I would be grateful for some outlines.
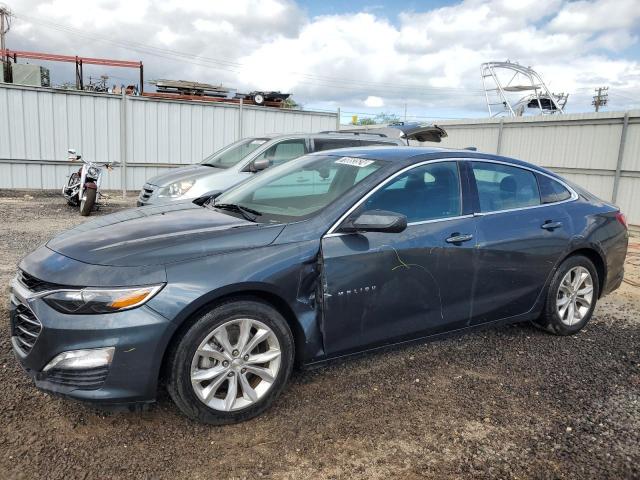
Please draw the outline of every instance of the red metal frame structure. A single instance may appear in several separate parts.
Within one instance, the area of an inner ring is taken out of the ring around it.
[[[76,67],[76,87],[81,90],[84,88],[83,80],[83,65],[102,65],[107,66],[139,69],[140,73],[140,94],[144,91],[143,63],[141,62],[116,60],[97,58],[50,54],[35,52],[11,50],[7,49],[5,50],[0,50],[0,56],[5,56],[12,59],[16,64],[18,58],[24,58],[71,63],[75,63]]]

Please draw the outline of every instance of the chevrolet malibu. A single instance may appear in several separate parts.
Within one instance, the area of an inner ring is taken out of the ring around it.
[[[250,419],[267,409],[283,390],[294,366],[310,366],[363,351],[499,324],[529,321],[555,335],[574,335],[589,321],[599,298],[617,288],[622,280],[628,237],[624,216],[618,209],[547,170],[517,160],[469,151],[403,147],[375,147],[313,153],[270,170],[218,196],[182,203],[129,210],[99,218],[57,236],[22,260],[11,290],[11,340],[17,358],[39,388],[78,399],[110,405],[153,402],[161,380],[182,413],[203,423],[222,424]]]

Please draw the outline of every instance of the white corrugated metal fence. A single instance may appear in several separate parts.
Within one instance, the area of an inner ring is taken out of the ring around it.
[[[445,121],[437,123],[449,133],[440,146],[456,148],[477,147],[479,151],[489,152],[520,159],[548,168],[589,190],[603,199],[619,205],[631,224],[640,227],[640,110],[625,112],[606,112],[511,118]]]
[[[0,85],[0,188],[61,188],[65,178],[75,167],[66,161],[68,148],[74,148],[88,160],[119,162],[127,167],[113,170],[105,177],[105,188],[121,189],[126,182],[126,189],[139,189],[146,179],[177,165],[195,163],[222,147],[240,138],[275,133],[312,132],[336,129],[337,115],[332,113],[301,111],[219,103],[172,101],[147,98],[5,85]]]

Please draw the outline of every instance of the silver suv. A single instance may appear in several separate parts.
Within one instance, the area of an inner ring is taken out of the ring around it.
[[[149,179],[142,188],[138,201],[138,206],[187,200],[221,192],[243,181],[256,173],[269,167],[278,165],[311,152],[362,146],[406,145],[409,139],[421,139],[414,134],[415,124],[410,135],[404,133],[402,127],[387,129],[324,132],[313,134],[268,135],[260,137],[242,139],[225,147],[206,158],[198,164],[176,169]],[[441,137],[446,135],[443,130],[432,125],[423,125],[418,131],[432,135],[434,141],[440,141]]]

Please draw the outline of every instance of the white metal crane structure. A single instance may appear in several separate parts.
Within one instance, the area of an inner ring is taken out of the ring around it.
[[[489,62],[481,64],[481,76],[488,110],[491,117],[500,116],[522,116],[527,109],[533,109],[539,114],[562,114],[569,94],[553,94],[548,88],[538,73],[531,68],[522,66],[515,62],[505,61],[507,62]],[[525,96],[518,99],[515,95],[523,92],[528,92]]]

